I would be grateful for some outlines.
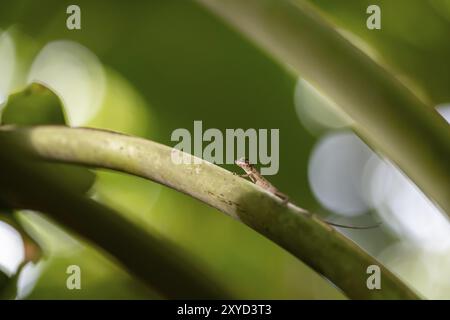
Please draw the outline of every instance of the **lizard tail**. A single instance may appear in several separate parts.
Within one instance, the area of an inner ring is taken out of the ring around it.
[[[371,229],[379,227],[382,223],[383,222],[378,222],[377,224],[366,226],[354,226],[339,224],[331,222],[325,220],[326,223],[333,226],[341,228],[354,229],[361,229],[359,230],[367,229]]]

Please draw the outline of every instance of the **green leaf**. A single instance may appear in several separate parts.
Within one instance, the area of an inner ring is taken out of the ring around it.
[[[65,125],[66,123],[63,104],[58,96],[48,88],[41,84],[37,83],[33,83],[24,90],[10,96],[2,114],[1,120],[1,124],[6,125],[23,125],[54,124]],[[56,175],[65,181],[76,191],[83,194],[89,190],[95,181],[95,174],[85,168],[62,164],[56,164],[40,163],[41,169],[47,171],[49,175]]]
[[[10,96],[2,114],[2,124],[27,125],[50,124],[66,124],[62,102],[56,94],[42,84],[33,83],[24,90]]]
[[[18,269],[16,273],[10,277],[8,277],[0,268],[0,300],[12,300],[16,298],[17,294],[17,284],[20,273],[24,265],[23,263]]]
[[[9,277],[2,271],[0,269],[0,291],[2,291],[2,290],[6,285],[9,281]]]
[[[84,194],[88,192],[94,183],[96,179],[96,174],[90,170],[89,170],[84,167],[64,164],[56,163],[50,163],[42,162],[38,164],[41,168],[41,171],[46,171],[48,175],[52,175],[66,182],[67,185],[75,192],[80,194]]]

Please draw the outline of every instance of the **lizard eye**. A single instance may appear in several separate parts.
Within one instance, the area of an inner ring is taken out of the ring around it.
[[[247,165],[251,164],[250,163],[248,159],[244,157],[241,158],[235,161],[236,164]]]

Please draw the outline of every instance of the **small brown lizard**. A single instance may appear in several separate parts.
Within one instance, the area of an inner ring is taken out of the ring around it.
[[[282,199],[284,205],[290,202],[289,197],[281,192],[266,179],[262,175],[246,158],[242,158],[235,161],[235,164],[242,168],[246,172],[240,177],[248,177],[252,182],[271,193]],[[380,223],[370,226],[351,226],[339,224],[328,221],[318,218],[328,224],[336,227],[354,229],[369,229],[379,227]],[[313,214],[308,211],[303,209],[308,215],[312,216]]]

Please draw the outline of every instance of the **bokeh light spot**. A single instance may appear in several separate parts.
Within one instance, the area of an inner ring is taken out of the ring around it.
[[[309,83],[303,79],[299,78],[295,87],[294,102],[297,114],[304,127],[314,134],[324,130],[342,128],[347,126],[352,122],[339,108],[335,103]]]
[[[56,92],[64,103],[67,119],[70,125],[77,126],[84,125],[95,116],[99,109],[103,99],[105,88],[105,78],[103,68],[100,62],[97,58],[90,50],[75,42],[63,40],[48,43],[40,52],[34,61],[28,76],[28,83],[37,82],[42,83]]]
[[[4,222],[0,221],[0,248],[1,246],[0,255],[0,269],[9,276],[15,274],[19,266],[25,258],[24,246],[22,238],[18,231],[17,231],[12,227]]]
[[[313,191],[315,196],[324,207],[336,213],[346,216],[356,216],[364,213],[369,209],[363,193],[362,178],[365,166],[373,153],[356,135],[350,132],[338,132],[324,136],[316,146],[310,158],[308,173],[309,182]]]
[[[0,29],[0,112],[3,106],[6,101],[10,90],[14,75],[15,65],[15,46],[13,41],[8,32],[2,32]]]

